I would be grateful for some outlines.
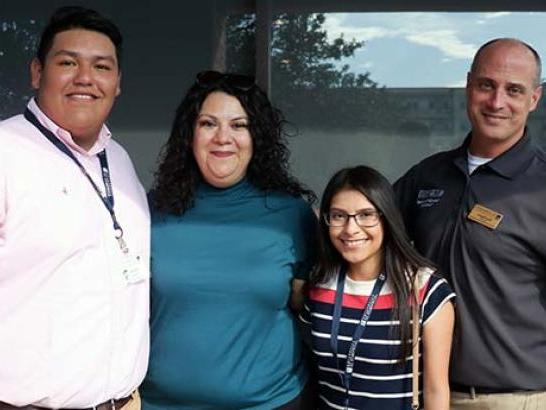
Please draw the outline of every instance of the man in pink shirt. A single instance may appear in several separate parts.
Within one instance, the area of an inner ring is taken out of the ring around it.
[[[128,155],[113,139],[105,123],[120,89],[120,58],[122,38],[117,27],[95,11],[78,7],[64,7],[55,12],[42,34],[36,58],[31,62],[31,80],[37,96],[30,101],[24,114],[0,122],[0,409],[140,409],[140,404],[136,390],[146,372],[149,343],[148,329],[149,297],[149,215],[145,194]]]

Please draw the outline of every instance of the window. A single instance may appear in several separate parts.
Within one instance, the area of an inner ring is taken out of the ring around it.
[[[272,15],[271,54],[271,96],[290,122],[292,165],[295,174],[319,194],[330,176],[341,167],[365,163],[377,168],[393,181],[414,164],[429,154],[459,145],[469,130],[467,119],[464,88],[467,72],[476,49],[487,40],[498,37],[517,37],[529,43],[546,59],[546,40],[541,33],[546,21],[546,12],[372,12],[352,13],[281,13]],[[228,26],[231,31],[228,43],[237,39],[237,46],[243,44],[242,37],[249,45],[245,50],[254,50],[256,15],[233,16]],[[546,118],[543,102],[527,123],[536,141],[546,148],[546,139],[541,139]],[[249,72],[253,69],[252,60],[237,56],[238,50],[228,45],[228,70]],[[245,28],[237,35],[237,25]]]
[[[29,62],[33,56],[37,41],[43,25],[39,23],[33,18],[29,16],[24,18],[18,18],[0,19],[0,96],[0,120],[22,112],[28,100],[32,94],[30,87],[29,73],[28,66],[25,62]]]

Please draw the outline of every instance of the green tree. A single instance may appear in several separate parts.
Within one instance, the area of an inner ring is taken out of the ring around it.
[[[272,78],[272,99],[285,113],[291,122],[308,126],[345,128],[360,127],[392,129],[396,126],[398,115],[394,114],[401,111],[396,102],[392,100],[384,88],[379,86],[371,77],[371,73],[352,73],[348,64],[341,65],[342,60],[354,56],[355,52],[365,46],[364,41],[346,40],[342,35],[330,41],[324,28],[325,14],[292,14],[281,14],[274,20],[271,50]],[[232,16],[227,25],[227,70],[251,74],[255,72],[255,19],[253,15]]]
[[[338,68],[334,62],[353,56],[356,50],[364,46],[364,42],[348,41],[341,36],[329,42],[327,36],[327,32],[322,28],[325,21],[325,14],[289,15],[278,16],[274,23],[272,47],[272,64],[275,68],[273,80],[277,86],[288,85],[292,88],[332,88],[346,86],[356,86],[358,79],[361,86],[372,86],[377,85],[364,75],[356,76],[350,73],[348,64]]]
[[[226,27],[226,67],[227,71],[250,75],[254,75],[255,71],[255,55],[256,51],[255,42],[255,17],[251,14],[243,15],[232,15],[228,17]]]
[[[33,56],[38,38],[38,34],[41,28],[34,20],[17,21],[13,20],[0,20],[0,96],[0,119],[6,118],[22,111],[31,95],[29,75],[29,63]]]

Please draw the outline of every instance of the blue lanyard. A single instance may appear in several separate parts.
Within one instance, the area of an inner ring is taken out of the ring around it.
[[[348,407],[349,391],[355,360],[357,346],[370,317],[374,306],[382,288],[386,280],[386,275],[381,273],[376,280],[371,294],[368,299],[367,303],[363,310],[361,318],[355,329],[349,349],[347,354],[345,370],[341,376],[342,385],[345,389],[347,396],[345,402],[345,407]],[[347,268],[343,267],[338,274],[335,303],[332,321],[332,327],[330,339],[330,346],[335,358],[337,370],[340,370],[338,352],[338,343],[339,329],[341,318],[342,302]]]
[[[114,198],[108,163],[105,149],[97,154],[100,163],[105,189],[105,197],[101,194],[100,190],[87,171],[74,154],[67,146],[48,129],[40,123],[34,114],[27,108],[24,113],[24,117],[38,129],[42,134],[46,138],[57,148],[71,159],[78,167],[82,173],[87,179],[99,197],[111,216],[116,238],[123,252],[127,252],[127,247],[123,238],[123,230],[117,220],[114,209]]]

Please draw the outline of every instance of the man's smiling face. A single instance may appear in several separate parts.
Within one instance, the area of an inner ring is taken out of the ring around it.
[[[541,88],[537,83],[537,64],[531,51],[523,45],[512,40],[500,40],[484,48],[478,56],[474,69],[468,74],[466,91],[467,97],[467,111],[472,127],[472,138],[470,149],[472,154],[491,158],[501,154],[515,144],[523,135],[529,113],[535,109],[541,95]]]
[[[31,65],[32,86],[37,90],[37,102],[42,111],[60,127],[70,132],[75,142],[85,149],[91,148],[95,142],[102,126],[108,117],[116,97],[120,92],[120,73],[114,44],[107,36],[101,33],[84,29],[73,29],[57,33],[42,65],[38,59],[34,59]]]

